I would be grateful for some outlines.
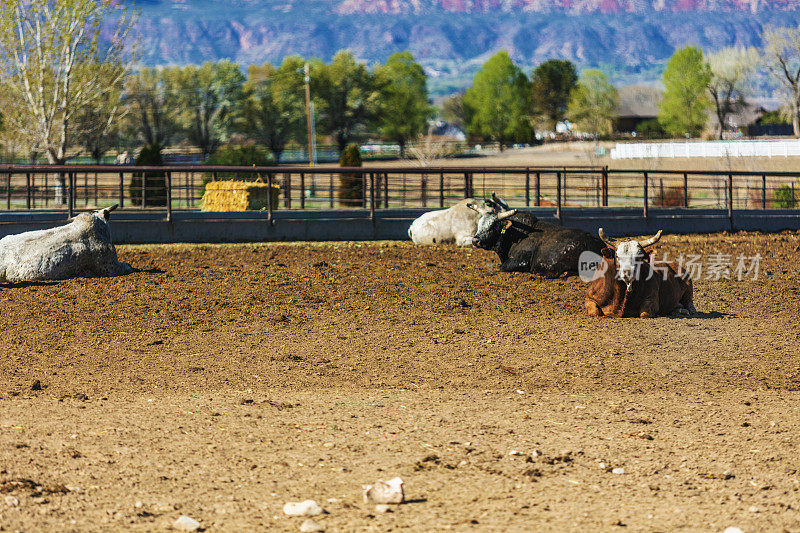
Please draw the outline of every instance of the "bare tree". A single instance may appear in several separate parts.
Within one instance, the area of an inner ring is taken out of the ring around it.
[[[800,27],[794,28],[779,28],[771,27],[764,30],[763,39],[765,43],[764,54],[765,65],[769,72],[779,83],[783,89],[784,101],[791,118],[795,137],[800,135]]]
[[[0,0],[0,57],[5,85],[16,106],[4,110],[8,127],[19,128],[30,145],[30,151],[43,151],[51,164],[65,164],[68,150],[74,130],[70,124],[79,111],[94,104],[115,87],[126,73],[125,46],[133,20],[115,0]],[[59,179],[55,200],[66,203],[64,176]],[[106,36],[110,29],[110,38],[101,38],[101,29]]]
[[[742,110],[746,104],[745,99],[749,91],[752,74],[758,62],[759,56],[758,52],[752,48],[729,47],[708,56],[708,62],[712,73],[712,77],[708,87],[708,91],[714,103],[717,122],[717,136],[722,139],[726,124],[729,116]]]
[[[145,68],[126,77],[124,87],[124,104],[126,111],[125,131],[132,137],[148,146],[158,145],[162,146],[168,143],[174,135],[178,127],[176,123],[177,95],[174,84],[168,83],[165,77],[163,69]]]
[[[74,138],[87,153],[94,159],[96,163],[100,164],[104,154],[118,143],[120,127],[119,122],[125,117],[127,110],[122,106],[121,97],[123,80],[112,76],[115,79],[109,80],[109,86],[114,87],[114,90],[108,91],[92,105],[81,108],[70,125],[74,130]]]

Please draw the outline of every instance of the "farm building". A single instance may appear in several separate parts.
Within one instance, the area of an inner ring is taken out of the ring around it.
[[[615,127],[618,132],[631,133],[636,131],[642,122],[658,118],[659,105],[662,99],[661,92],[658,88],[640,85],[621,87],[618,92],[619,97],[618,114]]]

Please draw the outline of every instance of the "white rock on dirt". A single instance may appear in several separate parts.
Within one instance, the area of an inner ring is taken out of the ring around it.
[[[372,485],[363,485],[363,492],[365,503],[390,504],[399,504],[404,502],[404,484],[401,478],[397,477],[387,481],[379,481]]]
[[[315,500],[306,500],[302,502],[287,502],[283,508],[284,513],[289,516],[317,516],[323,514],[324,511]]]
[[[737,527],[729,527],[724,530],[724,533],[743,533],[745,532],[741,529]]]
[[[173,523],[173,527],[178,530],[183,531],[190,532],[199,531],[201,524],[197,521],[187,516],[184,515],[179,518]]]
[[[19,501],[15,496],[9,495],[5,497],[5,503],[9,506],[15,507],[19,505]]]
[[[300,527],[300,531],[304,533],[320,533],[324,532],[324,528],[316,522],[310,519],[303,521]]]
[[[625,469],[621,467],[617,467],[619,468],[614,468],[612,471],[613,474],[625,474]]]

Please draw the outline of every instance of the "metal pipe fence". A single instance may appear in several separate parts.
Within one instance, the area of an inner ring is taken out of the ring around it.
[[[374,215],[376,210],[396,208],[446,208],[467,197],[485,197],[494,192],[515,207],[552,207],[559,218],[563,210],[584,207],[639,207],[646,218],[649,207],[716,208],[722,210],[787,208],[800,206],[800,172],[689,171],[615,170],[603,167],[371,167],[348,168],[191,166],[134,167],[130,166],[33,166],[0,166],[0,211],[63,210],[69,218],[77,211],[118,203],[121,208],[164,212],[169,221],[174,209],[191,210],[202,209],[205,183],[222,180],[259,181],[269,185],[270,202],[265,210],[270,218],[274,209],[321,209],[350,208]]]

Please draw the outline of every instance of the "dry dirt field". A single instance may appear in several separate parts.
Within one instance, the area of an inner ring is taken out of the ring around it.
[[[183,514],[198,520],[206,531],[297,531],[303,520],[282,515],[283,503],[313,498],[329,512],[316,520],[329,531],[720,531],[732,525],[747,531],[800,531],[800,316],[800,233],[669,236],[659,252],[763,254],[758,281],[696,281],[695,301],[701,315],[683,319],[590,319],[582,315],[584,284],[578,279],[543,280],[528,274],[501,274],[490,252],[450,247],[417,249],[406,242],[120,247],[121,258],[142,270],[128,277],[0,286],[0,531],[163,531]],[[396,476],[404,478],[408,502],[385,514],[362,502],[361,485]]]
[[[588,166],[607,165],[610,169],[663,170],[703,170],[726,171],[731,170],[758,173],[764,171],[797,171],[800,166],[800,157],[735,157],[655,158],[614,160],[610,158],[610,151],[617,143],[604,141],[599,144],[605,151],[605,155],[596,155],[594,142],[576,142],[554,143],[532,147],[506,150],[502,152],[488,152],[480,157],[434,160],[429,165],[449,167],[532,166]],[[419,166],[418,162],[412,159],[393,161],[365,161],[364,166],[390,167],[399,166]]]

